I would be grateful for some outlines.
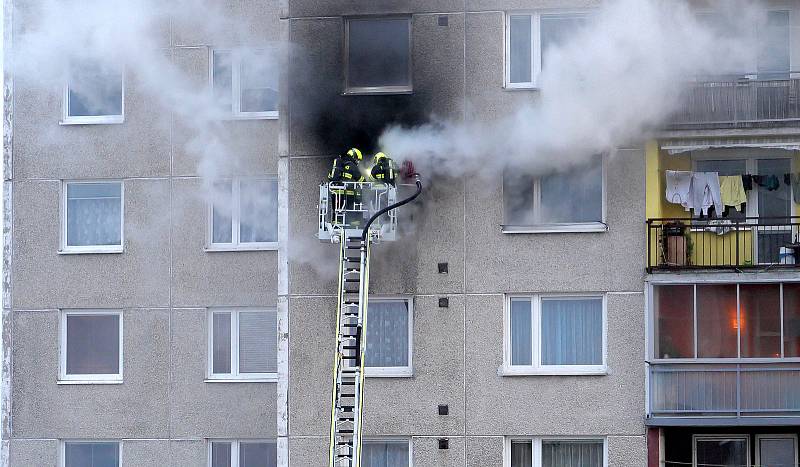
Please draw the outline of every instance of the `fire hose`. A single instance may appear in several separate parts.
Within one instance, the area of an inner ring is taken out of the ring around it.
[[[370,217],[363,230],[362,235],[362,242],[366,241],[371,224],[381,216],[390,211],[409,203],[415,199],[421,194],[422,186],[419,174],[415,174],[416,191],[413,195],[400,201],[386,207],[378,211]]]

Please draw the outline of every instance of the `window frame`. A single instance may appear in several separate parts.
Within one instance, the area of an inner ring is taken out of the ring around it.
[[[692,434],[692,467],[698,467],[697,460],[697,445],[698,441],[724,440],[729,441],[737,441],[744,440],[746,443],[746,449],[748,461],[748,465],[751,461],[751,455],[750,436],[746,434]]]
[[[59,317],[59,371],[57,384],[119,384],[123,383],[124,377],[124,318],[122,310],[106,309],[72,309],[68,310],[60,310]],[[67,321],[68,317],[73,315],[80,316],[103,315],[113,315],[118,316],[119,332],[119,340],[118,361],[119,373],[115,374],[67,374]]]
[[[799,461],[798,452],[799,448],[798,443],[798,437],[796,433],[785,433],[771,434],[765,433],[767,434],[755,434],[755,465],[761,465],[761,447],[760,442],[762,439],[775,440],[791,439],[794,443],[794,465],[798,465]]]
[[[384,444],[393,443],[399,444],[401,443],[406,444],[408,451],[408,467],[413,467],[414,464],[413,459],[413,443],[411,437],[403,436],[385,436],[383,437],[367,437],[362,439],[361,446],[361,451],[363,455],[363,445],[371,442],[374,443],[380,443]]]
[[[550,10],[523,10],[515,11],[511,10],[504,13],[504,90],[541,90],[542,60],[541,21],[543,16],[558,15],[570,15],[590,17],[591,13],[590,9],[554,9]],[[511,83],[511,80],[511,16],[529,16],[531,25],[531,82]]]
[[[579,436],[504,436],[503,461],[503,467],[511,467],[511,445],[513,441],[530,441],[532,444],[532,467],[543,467],[542,452],[542,448],[543,442],[554,441],[558,442],[571,441],[594,441],[603,443],[603,467],[609,467],[608,448],[608,439],[604,436],[579,435]]]
[[[124,221],[125,215],[125,184],[123,179],[88,179],[86,180],[61,180],[60,209],[60,216],[61,220],[60,231],[60,243],[58,251],[59,254],[92,254],[123,253],[125,242],[125,225]],[[91,245],[71,246],[67,245],[68,231],[68,197],[67,195],[68,185],[77,184],[97,184],[102,183],[108,184],[117,183],[120,185],[120,245]]]
[[[607,166],[608,160],[607,153],[595,156],[601,158],[601,221],[588,222],[556,223],[541,223],[538,219],[529,225],[516,225],[506,224],[505,201],[505,183],[503,182],[501,188],[501,197],[503,201],[503,216],[502,233],[507,234],[565,233],[601,233],[609,231],[607,220]],[[541,211],[541,176],[533,178],[533,209],[534,217],[538,218]]]
[[[781,355],[785,355],[784,330],[784,284],[799,284],[799,280],[750,279],[742,281],[720,280],[698,280],[692,281],[660,280],[647,282],[646,297],[647,314],[646,319],[647,362],[657,364],[714,363],[739,363],[748,364],[771,363],[800,363],[800,357],[741,357],[742,341],[741,329],[737,329],[737,357],[710,358],[706,357],[698,357],[698,346],[702,336],[698,336],[697,321],[697,285],[727,285],[736,286],[737,300],[737,319],[741,320],[741,310],[739,292],[739,285],[766,285],[775,284],[780,285],[780,301],[781,305],[779,317],[781,324]],[[694,324],[694,358],[656,358],[656,344],[658,337],[655,333],[655,311],[654,290],[655,286],[668,286],[677,285],[693,286],[694,290],[693,308]]]
[[[414,89],[413,69],[413,57],[414,53],[413,44],[413,15],[381,15],[371,16],[358,15],[356,16],[347,16],[343,18],[344,24],[344,33],[343,62],[344,66],[343,81],[343,95],[398,94],[412,94]],[[409,50],[408,67],[408,85],[396,86],[371,86],[367,87],[351,86],[349,82],[350,70],[349,56],[350,54],[350,23],[354,20],[385,20],[388,19],[406,19],[408,25],[409,37],[408,52]]]
[[[205,252],[237,251],[277,250],[279,246],[278,240],[271,242],[240,242],[241,214],[241,181],[269,181],[275,183],[278,191],[276,201],[280,198],[280,181],[278,177],[274,175],[267,176],[247,177],[241,177],[223,178],[216,181],[221,182],[225,182],[230,181],[232,185],[232,204],[231,217],[232,239],[231,243],[213,243],[214,199],[209,199],[207,203],[207,212],[206,241]],[[280,207],[277,207],[276,214],[278,224],[280,227]]]
[[[504,301],[503,362],[502,376],[554,375],[577,376],[582,375],[604,375],[608,374],[607,351],[607,331],[608,327],[607,294],[603,293],[571,293],[567,294],[507,294]],[[541,319],[542,301],[549,299],[602,299],[602,363],[598,365],[542,365],[541,360]],[[516,299],[529,299],[531,303],[532,353],[531,365],[512,365],[511,318],[511,302]]]
[[[275,313],[277,318],[277,308],[232,308],[207,308],[207,373],[205,382],[278,382],[277,362],[275,372],[269,373],[241,373],[239,369],[239,314],[243,312],[262,313]],[[223,314],[228,312],[231,316],[231,344],[230,355],[231,373],[213,373],[213,345],[214,341],[213,326],[213,314]],[[278,345],[277,338],[277,325],[275,331],[276,339],[274,343],[277,357],[277,349]]]
[[[407,307],[408,321],[408,358],[407,356],[408,365],[400,367],[376,367],[364,366],[365,372],[365,377],[376,378],[401,377],[407,378],[413,376],[413,344],[414,340],[413,335],[414,324],[413,297],[383,296],[370,296],[367,302],[368,308],[370,302],[374,301],[383,302],[405,302]],[[367,315],[367,326],[369,321],[369,312]]]
[[[123,65],[121,68],[121,115],[70,116],[69,114],[69,99],[70,79],[69,72],[65,78],[62,93],[62,113],[59,125],[92,125],[121,124],[125,122],[125,106],[126,70]]]
[[[123,458],[122,454],[123,442],[121,439],[61,439],[59,443],[59,467],[66,467],[66,446],[68,443],[81,444],[106,443],[116,443],[118,448],[118,461],[119,459],[118,467],[123,467]]]
[[[241,78],[242,52],[234,48],[217,48],[209,47],[209,67],[208,71],[209,75],[209,91],[213,100],[214,92],[214,67],[215,61],[214,56],[215,52],[226,52],[231,54],[231,103],[232,107],[230,112],[224,111],[223,120],[274,120],[279,119],[279,110],[256,112],[245,112],[241,111]],[[270,48],[255,48],[253,52],[261,52],[268,53],[272,51]],[[280,107],[280,89],[278,89],[279,97],[278,103]]]
[[[212,460],[213,462],[212,451],[213,443],[231,443],[231,467],[239,467],[240,461],[239,457],[240,455],[240,445],[250,443],[263,443],[276,445],[276,451],[277,449],[277,439],[273,438],[274,439],[235,439],[223,438],[219,439],[213,438],[207,438],[207,463],[208,467],[213,467]]]

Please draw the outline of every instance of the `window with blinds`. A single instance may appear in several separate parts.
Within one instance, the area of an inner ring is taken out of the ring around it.
[[[209,379],[275,379],[277,371],[277,310],[243,310],[212,310],[209,314]]]

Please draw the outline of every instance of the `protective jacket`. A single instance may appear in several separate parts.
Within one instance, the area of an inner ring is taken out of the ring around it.
[[[359,165],[356,159],[346,155],[337,157],[334,161],[331,170],[328,175],[328,181],[333,182],[363,182],[364,178],[359,168]],[[356,193],[353,186],[348,186],[346,190],[337,189],[332,191],[338,194],[354,195]]]
[[[396,168],[392,159],[382,153],[378,153],[375,157],[375,162],[370,174],[373,179],[377,182],[395,186],[396,180]]]

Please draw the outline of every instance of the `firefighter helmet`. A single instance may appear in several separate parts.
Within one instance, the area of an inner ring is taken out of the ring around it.
[[[356,148],[352,148],[347,151],[347,156],[348,156],[360,162],[363,158],[362,154],[360,150]]]

